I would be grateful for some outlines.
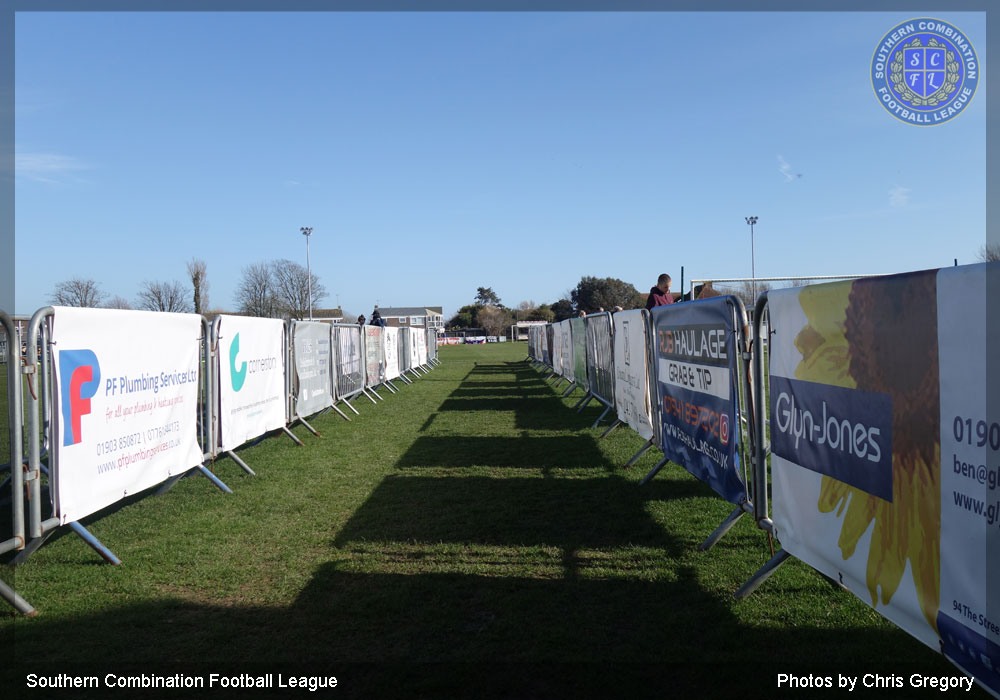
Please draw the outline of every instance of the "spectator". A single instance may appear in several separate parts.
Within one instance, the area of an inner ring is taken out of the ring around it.
[[[673,303],[673,298],[670,292],[671,278],[667,273],[659,275],[656,286],[652,287],[646,302],[645,308],[648,310],[658,306],[668,305]]]
[[[581,309],[578,313],[578,317],[583,318],[587,315],[585,311]]]
[[[357,324],[361,326],[365,325],[365,316],[360,314],[357,320]]]
[[[381,316],[379,311],[377,305],[376,305],[371,316],[370,325],[373,325],[382,327],[386,327],[386,322]]]

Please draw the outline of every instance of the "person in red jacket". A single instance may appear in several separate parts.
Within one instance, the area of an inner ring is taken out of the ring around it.
[[[658,276],[657,285],[651,288],[645,307],[648,310],[657,306],[661,306],[673,303],[673,298],[670,292],[671,277],[665,273]]]

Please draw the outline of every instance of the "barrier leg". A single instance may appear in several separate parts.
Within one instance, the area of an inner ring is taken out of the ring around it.
[[[304,446],[303,442],[289,430],[287,426],[282,426],[281,430],[289,437],[299,446]]]
[[[605,409],[593,424],[590,428],[596,428],[601,421],[607,414],[611,407],[607,405]]]
[[[651,448],[654,444],[653,438],[650,438],[644,446],[624,465],[624,469],[628,469],[632,467],[647,450]]]
[[[379,400],[384,400],[384,398],[380,396],[377,392],[374,387],[368,389],[365,391],[370,391],[372,395],[373,395]]]
[[[313,434],[318,437],[322,437],[322,435],[311,426],[306,420],[301,417],[298,417],[297,420],[308,430]]]
[[[640,486],[644,485],[654,478],[656,475],[666,464],[669,461],[667,457],[664,457],[640,482]]]
[[[386,384],[393,389],[398,393],[400,391],[398,387],[389,380],[387,380]]]
[[[121,561],[105,546],[85,528],[78,522],[68,522],[68,526],[87,544],[92,548],[107,561],[113,565],[120,565]]]
[[[351,419],[345,414],[335,405],[331,407],[333,411],[334,411],[347,421],[350,422]]]
[[[723,537],[738,521],[744,513],[743,507],[738,506],[708,538],[698,546],[699,551],[707,551]]]
[[[368,393],[367,389],[363,389],[362,394],[370,400],[373,404],[377,404],[377,401]]]
[[[751,594],[787,560],[791,556],[787,551],[782,549],[777,552],[768,562],[745,583],[733,596],[738,600],[743,600]]]
[[[399,378],[403,380],[405,383],[409,384],[413,384],[413,381],[407,377],[404,373],[399,374]]]
[[[393,394],[397,393],[397,390],[391,386],[389,382],[384,382],[383,385],[389,392]]]
[[[19,595],[12,588],[2,581],[0,581],[0,597],[7,601],[13,607],[19,612],[26,616],[31,617],[37,615],[37,611],[25,600]]]
[[[360,415],[358,411],[351,405],[349,401],[345,398],[340,400],[351,409],[356,415]]]
[[[576,383],[571,383],[568,389],[562,394],[562,398],[566,398],[576,387]]]
[[[231,489],[214,474],[203,465],[199,465],[198,470],[217,487],[225,493],[233,493]]]
[[[593,398],[593,394],[589,392],[574,406],[577,412],[581,412],[589,403]]]
[[[620,425],[623,423],[620,419],[616,419],[605,431],[598,439],[603,439],[609,435]]]
[[[32,538],[26,543],[24,548],[17,553],[10,563],[11,566],[17,566],[21,564],[43,545],[55,532],[55,528],[43,532],[40,536]]]
[[[247,473],[252,476],[256,476],[256,473],[240,458],[232,451],[226,451],[225,454],[227,455],[234,461]]]
[[[156,490],[155,495],[162,495],[169,491],[180,479],[188,475],[189,471],[184,473],[171,477],[166,481]]]

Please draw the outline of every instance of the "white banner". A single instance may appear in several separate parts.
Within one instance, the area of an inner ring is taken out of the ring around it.
[[[561,376],[563,375],[562,360],[562,346],[565,341],[563,336],[562,325],[558,323],[554,323],[551,327],[552,339],[552,351],[550,359],[554,374]]]
[[[426,331],[414,330],[413,334],[416,340],[418,365],[422,367],[427,365],[428,360]]]
[[[408,368],[415,368],[420,365],[419,358],[419,353],[418,349],[419,345],[419,339],[420,333],[413,329],[408,329],[408,341],[407,345],[409,353],[409,361]]]
[[[646,314],[641,310],[617,312],[613,316],[614,327],[614,347],[615,403],[619,420],[625,423],[639,434],[643,439],[648,440],[653,436],[653,421],[651,408],[648,370]]]
[[[999,396],[996,347],[989,353],[987,335],[1000,326],[995,298],[1000,282],[1000,264],[960,267],[768,293],[772,334],[769,344],[773,518],[783,548],[841,583],[905,631],[946,656],[1000,696],[1000,412],[991,397]]]
[[[232,450],[249,440],[284,426],[286,422],[285,409],[284,322],[280,320],[225,315],[220,317],[218,333],[218,377],[220,408],[220,445],[223,450]]]
[[[560,322],[557,326],[562,334],[562,341],[560,350],[561,362],[562,376],[571,382],[575,382],[575,367],[574,346],[571,328],[570,320],[568,319]]]
[[[303,417],[311,415],[331,406],[334,404],[332,376],[331,333],[330,324],[315,322],[295,322],[293,326],[293,355],[298,386],[295,405],[296,414]]]
[[[203,449],[198,445],[197,421],[202,320],[199,315],[56,307],[52,323],[53,364],[55,393],[52,485],[53,505],[62,525],[74,521],[203,463]]]
[[[399,329],[396,327],[385,327],[383,330],[383,336],[385,356],[386,380],[396,379],[400,376],[399,359]]]

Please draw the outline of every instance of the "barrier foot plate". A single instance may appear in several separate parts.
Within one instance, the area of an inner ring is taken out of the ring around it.
[[[589,403],[594,397],[589,391],[574,407],[578,413],[582,411]]]
[[[640,486],[644,485],[653,479],[656,475],[666,464],[669,461],[667,457],[664,457],[639,483]]]
[[[120,565],[121,561],[104,545],[77,521],[68,523],[68,526],[82,539],[101,556],[107,561],[113,565]]]
[[[738,600],[743,600],[749,596],[791,556],[787,551],[782,549],[777,552],[768,562],[745,583],[733,596]]]
[[[616,419],[605,431],[598,439],[604,439],[614,431],[622,422],[620,419]]]
[[[287,426],[282,426],[281,430],[289,437],[299,446],[305,446],[303,442],[289,430]]]
[[[606,405],[606,408],[592,425],[591,428],[596,428],[604,418],[607,414],[611,407]]]
[[[744,513],[743,507],[738,506],[708,538],[698,546],[698,551],[707,551],[723,537],[738,521]]]
[[[240,458],[232,451],[228,451],[224,454],[226,454],[234,461],[247,473],[252,476],[256,476],[256,473]]]
[[[7,601],[16,610],[24,615],[30,617],[38,614],[34,607],[19,595],[12,588],[2,581],[0,581],[0,597]]]
[[[653,438],[650,438],[644,446],[624,465],[623,469],[630,469],[639,459],[645,452],[653,446]]]

